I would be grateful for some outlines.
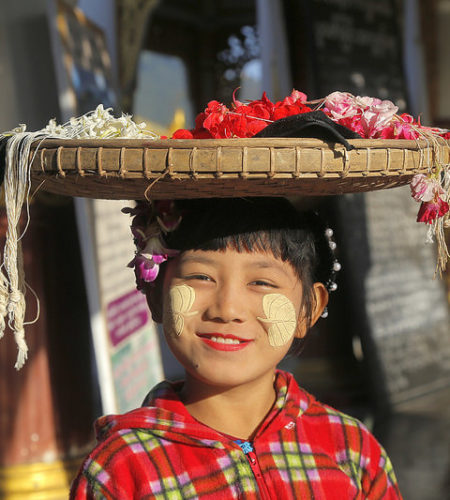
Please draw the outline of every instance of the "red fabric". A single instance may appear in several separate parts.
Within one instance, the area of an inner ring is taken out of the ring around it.
[[[261,425],[252,444],[254,451],[246,455],[236,443],[197,421],[189,414],[177,395],[179,387],[166,383],[159,384],[148,396],[145,406],[121,416],[102,417],[96,424],[99,444],[86,459],[72,487],[71,499],[180,499],[259,499],[264,491],[273,499],[388,499],[392,500],[401,498],[390,462],[384,451],[374,438],[360,422],[316,401],[312,396],[300,389],[291,374],[278,372],[276,382],[277,400],[271,412]]]

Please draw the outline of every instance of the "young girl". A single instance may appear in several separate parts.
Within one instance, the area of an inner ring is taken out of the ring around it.
[[[101,417],[96,425],[99,444],[86,459],[72,487],[71,498],[154,499],[397,499],[401,497],[389,458],[375,439],[360,422],[320,403],[299,387],[291,374],[277,370],[277,365],[295,344],[300,342],[326,309],[329,291],[335,289],[334,274],[340,267],[334,257],[331,234],[314,214],[300,214],[283,198],[255,198],[251,199],[215,199],[137,204],[132,228],[138,250],[133,262],[138,286],[147,296],[154,320],[163,324],[166,342],[185,369],[185,381],[176,383],[161,382],[148,394],[142,407],[124,415]]]

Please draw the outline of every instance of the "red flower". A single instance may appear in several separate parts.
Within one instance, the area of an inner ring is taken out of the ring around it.
[[[226,117],[222,123],[217,135],[216,138],[229,138],[238,137],[243,138],[247,137],[247,119],[244,113],[230,112]]]
[[[262,98],[246,104],[238,101],[233,94],[233,108],[230,110],[218,101],[210,101],[206,109],[196,117],[195,124],[195,129],[190,131],[182,129],[176,131],[172,137],[180,139],[229,138],[237,137],[242,138],[252,137],[273,121],[272,114],[274,105],[268,98],[266,93],[263,93]]]
[[[212,134],[207,130],[203,128],[198,128],[200,129],[195,129],[193,132],[193,138],[196,139],[209,139],[213,138]]]
[[[299,105],[303,103],[307,100],[307,96],[303,93],[294,89],[293,89],[290,95],[286,97],[281,101],[278,101],[275,105],[275,107],[289,106],[292,105]]]
[[[260,100],[256,100],[252,101],[246,105],[244,105],[238,101],[234,99],[235,111],[239,109],[243,110],[247,114],[252,116],[256,116],[267,119],[270,119],[274,106],[274,105],[267,96],[266,92],[263,92],[262,98]]]
[[[422,222],[426,223],[431,224],[435,219],[444,215],[449,211],[449,207],[448,203],[443,200],[437,195],[434,200],[429,202],[422,202],[421,206],[419,210],[417,218],[417,222]]]
[[[192,131],[184,129],[179,129],[173,133],[172,138],[175,139],[194,139]]]
[[[294,104],[284,104],[280,106],[278,102],[271,118],[275,121],[284,118],[288,116],[305,113],[311,111],[309,107],[300,103]]]
[[[302,103],[306,101],[307,99],[307,95],[297,90],[293,89],[290,95],[288,96],[282,101],[276,104],[286,105],[289,105]]]
[[[286,117],[311,111],[311,109],[303,103],[307,100],[307,95],[294,89],[293,90],[290,95],[281,101],[279,101],[275,104],[272,116],[272,120],[276,120],[281,119]]]
[[[227,107],[221,103],[217,101],[210,101],[205,111],[206,118],[203,121],[203,128],[207,129],[211,134],[215,138],[220,138],[220,126],[229,111]]]
[[[172,138],[179,139],[231,138],[235,137],[244,138],[253,137],[270,123],[278,119],[312,110],[305,105],[306,95],[294,89],[290,96],[274,105],[264,92],[261,98],[245,104],[236,99],[233,93],[233,104],[231,110],[221,103],[214,100],[209,102],[205,110],[196,117],[194,130],[179,129],[173,134]]]
[[[419,126],[420,126],[420,123],[415,121],[413,116],[409,114],[405,113],[403,113],[399,115],[402,120],[407,123],[415,124]]]
[[[247,136],[248,137],[252,137],[269,125],[270,122],[268,122],[260,120],[252,120],[248,123]]]
[[[206,112],[200,112],[195,119],[195,125],[196,129],[200,129],[203,128],[203,123],[205,119],[207,116]]]

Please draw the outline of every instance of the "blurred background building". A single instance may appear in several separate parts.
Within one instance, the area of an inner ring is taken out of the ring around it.
[[[176,129],[193,127],[195,117],[212,98],[229,104],[235,91],[239,100],[258,99],[265,89],[272,101],[280,100],[296,87],[315,100],[335,90],[390,99],[402,110],[421,117],[423,123],[450,129],[450,0],[65,0],[0,0],[0,130],[9,130],[24,122],[30,130],[40,129],[54,116],[59,122],[88,111],[100,103],[134,115],[137,121],[145,120],[152,131],[169,136]],[[429,500],[446,498],[450,489],[449,460],[450,384],[449,273],[441,281],[432,279],[436,258],[434,245],[424,245],[427,229],[414,222],[417,208],[406,187],[375,193],[293,200],[300,207],[320,207],[335,229],[342,268],[338,290],[331,299],[329,318],[316,327],[299,359],[287,359],[283,365],[295,374],[300,384],[324,401],[361,418],[374,432],[390,453],[405,499]],[[68,487],[84,455],[94,444],[92,420],[113,407],[105,403],[102,373],[94,337],[90,292],[85,272],[88,231],[83,232],[84,202],[39,192],[32,206],[30,226],[23,241],[27,279],[41,299],[40,320],[28,326],[29,360],[20,373],[14,371],[15,345],[8,331],[0,344],[0,499],[66,499]],[[178,379],[183,373],[161,342],[152,355],[155,365],[161,361],[165,377]],[[28,305],[30,317],[36,312],[32,297]],[[124,267],[131,255],[119,255]],[[5,232],[5,215],[1,213],[2,236]]]

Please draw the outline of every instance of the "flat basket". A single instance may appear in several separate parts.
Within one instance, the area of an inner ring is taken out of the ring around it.
[[[409,182],[414,174],[431,172],[436,162],[449,163],[449,142],[442,140],[432,145],[428,140],[382,140],[357,139],[348,141],[355,147],[349,151],[339,144],[325,142],[319,139],[251,138],[252,139],[158,140],[115,139],[111,140],[93,139],[80,140],[48,139],[34,144],[30,153],[31,168],[33,185],[54,193],[74,196],[109,199],[141,199],[261,196],[326,195],[369,191],[400,186]]]

